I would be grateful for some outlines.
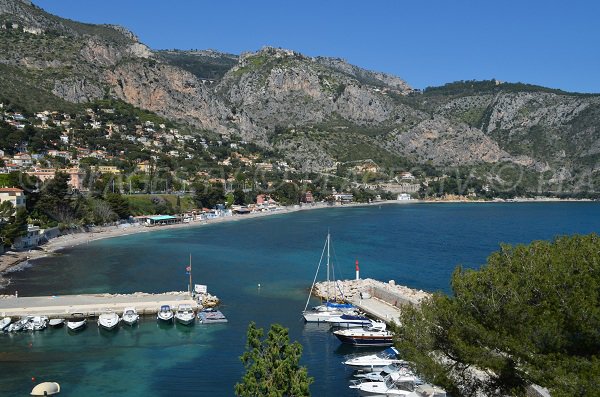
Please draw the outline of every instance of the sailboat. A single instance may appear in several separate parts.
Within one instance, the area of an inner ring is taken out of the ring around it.
[[[306,322],[327,322],[328,319],[332,318],[336,318],[348,312],[352,312],[355,308],[352,304],[337,302],[336,295],[338,294],[334,294],[334,300],[331,302],[330,289],[331,285],[330,274],[330,234],[328,233],[325,245],[315,275],[304,310],[302,313],[303,317]],[[327,251],[327,295],[325,303],[307,310],[312,293],[314,288],[325,250]],[[337,288],[337,283],[334,287]]]

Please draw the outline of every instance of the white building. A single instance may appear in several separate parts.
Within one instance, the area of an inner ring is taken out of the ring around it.
[[[22,207],[25,207],[26,199],[25,195],[23,190],[18,188],[0,188],[0,204],[6,201],[10,201],[15,209]]]

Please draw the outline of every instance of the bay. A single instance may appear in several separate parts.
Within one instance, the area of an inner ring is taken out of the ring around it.
[[[161,292],[187,289],[185,270],[190,252],[193,258],[194,282],[204,284],[222,300],[221,310],[230,318],[227,324],[188,327],[159,325],[149,316],[133,329],[122,327],[115,333],[105,333],[92,324],[82,334],[70,335],[64,330],[47,330],[42,332],[0,336],[0,387],[4,395],[26,396],[35,383],[48,380],[60,382],[64,396],[152,396],[233,395],[233,386],[241,377],[243,370],[239,357],[244,350],[247,324],[252,321],[265,328],[275,321],[289,328],[291,338],[304,346],[303,363],[315,379],[311,389],[313,396],[355,396],[347,387],[351,374],[341,363],[344,355],[358,351],[343,346],[322,326],[305,325],[300,317],[327,232],[331,231],[338,278],[354,278],[354,260],[360,260],[361,276],[397,283],[420,289],[450,293],[450,277],[457,264],[477,269],[500,243],[526,243],[538,239],[550,239],[558,235],[597,232],[600,228],[600,204],[588,203],[540,203],[406,204],[322,209],[183,229],[159,231],[103,240],[65,250],[61,255],[38,260],[33,267],[11,274],[11,284],[2,293],[18,291],[20,296],[101,293]]]

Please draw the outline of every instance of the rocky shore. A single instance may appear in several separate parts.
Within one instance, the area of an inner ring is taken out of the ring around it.
[[[425,291],[413,289],[402,285],[398,285],[392,280],[386,283],[368,278],[370,279],[348,280],[342,280],[334,282],[322,282],[316,283],[312,294],[323,299],[337,291],[338,297],[342,293],[346,300],[353,301],[374,297],[382,300],[391,305],[398,307],[407,304],[418,305],[423,300],[430,297],[431,293]]]

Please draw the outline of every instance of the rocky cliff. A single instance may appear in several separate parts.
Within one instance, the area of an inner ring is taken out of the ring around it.
[[[82,24],[50,15],[27,1],[0,0],[0,64],[3,72],[0,88],[15,101],[27,102],[33,91],[39,92],[37,106],[52,102],[51,98],[72,103],[83,103],[109,95],[175,120],[225,135],[232,135],[283,151],[297,168],[320,170],[332,168],[336,163],[371,158],[388,166],[426,163],[435,166],[515,164],[537,173],[546,173],[549,178],[575,180],[583,175],[598,178],[600,154],[600,96],[569,93],[521,84],[511,84],[496,82],[459,82],[418,92],[398,77],[362,69],[337,58],[309,57],[293,51],[268,47],[238,56],[211,51],[152,51],[138,40],[134,34],[119,26]],[[19,90],[15,83],[28,86],[29,90]]]

